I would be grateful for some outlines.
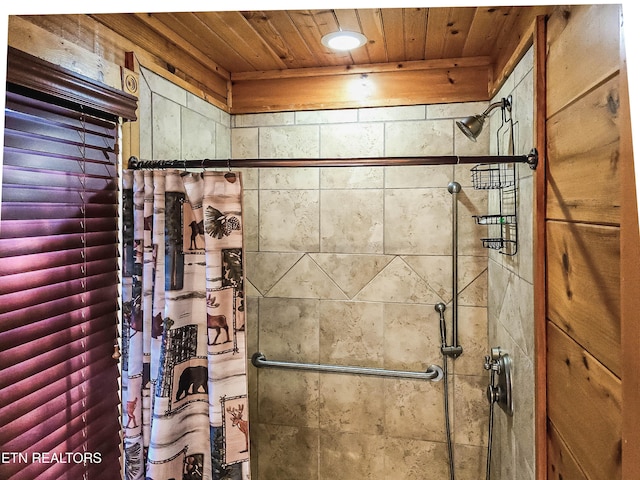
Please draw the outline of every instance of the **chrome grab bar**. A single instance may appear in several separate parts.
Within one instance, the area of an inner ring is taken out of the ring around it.
[[[401,371],[397,370],[390,370],[375,368],[348,366],[321,364],[313,364],[267,360],[264,354],[260,352],[255,352],[252,357],[251,362],[256,368],[270,367],[299,370],[317,371],[335,373],[360,374],[365,375],[387,377],[431,380],[435,382],[440,381],[443,377],[443,372],[442,368],[436,365],[432,365],[424,372]]]

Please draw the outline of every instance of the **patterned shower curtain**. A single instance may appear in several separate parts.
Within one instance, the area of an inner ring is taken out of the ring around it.
[[[247,399],[241,195],[241,174],[232,172],[213,172],[156,171],[125,171],[123,175],[123,240],[124,244],[123,307],[123,419],[125,479],[180,480],[244,480],[249,478],[249,438]]]

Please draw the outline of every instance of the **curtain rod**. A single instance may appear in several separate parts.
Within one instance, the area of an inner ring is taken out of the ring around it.
[[[428,165],[450,165],[488,163],[492,164],[515,163],[527,163],[532,170],[537,167],[538,157],[537,151],[534,147],[528,155],[505,156],[501,155],[471,156],[433,156],[411,157],[376,157],[368,158],[280,159],[276,158],[258,159],[212,159],[190,160],[140,160],[134,156],[130,157],[127,168],[132,170],[206,168],[265,168],[298,167],[342,167],[365,166],[395,166]]]

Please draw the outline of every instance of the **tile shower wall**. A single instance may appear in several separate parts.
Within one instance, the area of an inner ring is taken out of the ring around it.
[[[453,363],[451,389],[457,479],[478,479],[484,472],[488,409],[484,391],[489,379],[482,365],[487,348],[487,253],[479,239],[484,233],[469,216],[486,213],[487,194],[471,189],[469,166],[405,167],[306,168],[248,170],[244,171],[246,258],[250,351],[262,351],[268,359],[423,371],[432,363],[441,365],[438,317],[433,304],[442,301],[448,305],[447,320],[451,319],[451,224],[452,198],[445,187],[454,179],[463,185],[459,198],[459,336],[465,353]],[[263,480],[366,479],[443,480],[448,478],[442,383],[333,374],[250,368],[253,479]],[[484,109],[487,103],[459,104],[243,115],[233,117],[231,136],[233,158],[300,158],[486,154],[489,150],[488,135],[473,144],[457,131],[453,119]]]
[[[143,68],[141,72],[139,104],[140,144],[140,159],[149,160],[196,159],[209,158],[226,159],[230,157],[230,130],[231,116],[218,108],[148,70]]]
[[[518,253],[514,256],[505,256],[490,250],[489,261],[489,296],[488,303],[489,325],[489,342],[491,346],[499,346],[509,353],[513,361],[514,397],[514,417],[507,417],[502,410],[496,407],[492,461],[492,470],[500,480],[534,480],[535,474],[534,427],[534,386],[533,259],[532,231],[533,205],[533,172],[527,165],[518,165]],[[495,99],[498,100],[510,94],[513,100],[514,136],[514,154],[527,154],[534,145],[533,129],[533,84],[533,50],[531,49],[522,59]],[[493,115],[490,126],[491,140],[491,154],[497,154],[499,115]],[[506,152],[506,136],[501,136],[501,153]],[[491,195],[488,203],[492,204],[494,199]]]
[[[440,364],[438,320],[432,304],[446,301],[448,322],[451,314],[451,199],[445,187],[452,178],[464,186],[459,198],[460,260],[460,341],[466,351],[453,365],[451,391],[457,476],[460,480],[483,478],[488,411],[483,392],[489,380],[481,365],[489,345],[501,345],[515,358],[516,414],[511,420],[497,412],[494,442],[494,472],[501,471],[500,479],[533,478],[533,386],[531,223],[532,176],[527,167],[520,168],[519,254],[512,259],[480,248],[479,238],[485,233],[468,216],[487,212],[486,194],[472,190],[468,167],[359,167],[351,169],[269,169],[244,171],[245,231],[252,351],[262,350],[270,359],[351,364],[398,369],[423,370],[431,363]],[[350,478],[356,479],[447,479],[447,465],[441,383],[251,369],[253,479],[266,480]],[[495,147],[495,131],[485,132],[476,144],[466,140],[453,125],[453,119],[484,110],[486,103],[476,103],[231,116],[151,72],[143,71],[140,107],[141,159],[210,158],[239,158],[485,154]],[[497,97],[513,94],[517,153],[527,153],[532,143],[532,56],[528,54]],[[490,336],[487,344],[487,304]]]

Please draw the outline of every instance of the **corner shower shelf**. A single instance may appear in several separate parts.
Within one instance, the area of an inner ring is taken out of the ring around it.
[[[482,215],[473,215],[476,224],[488,227],[488,237],[481,239],[483,248],[496,250],[503,254],[511,256],[517,253],[517,201],[516,164],[510,164],[480,164],[471,168],[473,189],[480,190],[497,190],[497,198],[490,198],[490,205],[496,204],[497,213]]]

